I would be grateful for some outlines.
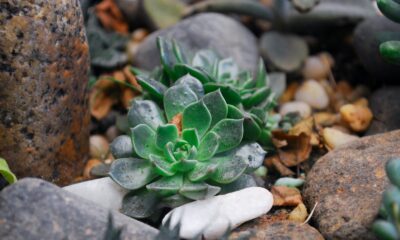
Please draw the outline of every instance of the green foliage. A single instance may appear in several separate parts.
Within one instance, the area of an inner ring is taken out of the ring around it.
[[[188,56],[187,52],[182,50],[176,41],[168,41],[162,38],[158,38],[157,43],[161,58],[161,66],[150,73],[145,73],[133,70],[138,74],[137,78],[149,98],[163,105],[169,122],[178,112],[182,112],[185,107],[203,97],[202,101],[211,115],[211,126],[215,125],[218,121],[227,116],[234,119],[243,119],[244,134],[243,139],[250,141],[259,141],[267,149],[272,147],[271,143],[270,112],[276,105],[275,96],[269,85],[269,79],[263,61],[259,61],[257,74],[253,77],[249,71],[241,71],[231,58],[221,59],[217,54],[210,50],[201,50],[195,53],[191,59]],[[195,119],[201,116],[207,117],[202,106],[198,105],[193,107],[200,111]],[[222,93],[223,98],[213,97],[218,92]],[[200,136],[204,130],[198,129]],[[182,92],[186,94],[177,94]]]
[[[384,192],[380,214],[385,219],[380,219],[374,222],[372,229],[379,239],[386,240],[396,240],[400,239],[400,159],[399,158],[395,159],[391,159],[386,165],[386,172],[389,179],[392,184],[389,189]]]
[[[381,44],[379,50],[381,55],[384,59],[390,63],[398,65],[400,64],[400,41],[388,41]],[[395,22],[400,23],[400,1],[398,0],[377,0],[377,4],[380,10],[386,17]]]
[[[110,171],[111,178],[122,187],[132,191],[124,198],[122,211],[129,216],[137,218],[148,218],[159,208],[166,207],[175,207],[190,201],[202,199],[215,195],[220,191],[222,185],[231,183],[241,177],[244,173],[253,171],[261,165],[266,152],[256,142],[242,142],[243,136],[243,118],[229,118],[229,106],[219,89],[209,93],[205,94],[200,81],[189,75],[183,75],[164,91],[162,96],[165,115],[155,102],[150,100],[134,100],[128,113],[128,119],[131,129],[131,135],[119,137],[111,145],[112,154],[118,159],[113,162]],[[178,123],[167,123],[177,118],[181,119]],[[171,77],[175,73],[170,71]]]
[[[17,181],[17,180],[16,176],[12,173],[5,159],[0,158],[0,173],[4,178],[7,182],[11,184]]]

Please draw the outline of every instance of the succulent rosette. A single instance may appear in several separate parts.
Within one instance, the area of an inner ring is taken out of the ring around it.
[[[137,218],[150,217],[158,207],[175,207],[187,202],[206,198],[218,194],[223,186],[238,181],[248,173],[257,169],[262,163],[266,153],[257,142],[242,142],[243,136],[243,118],[239,109],[227,103],[220,90],[213,91],[206,94],[200,81],[190,75],[185,75],[180,78],[169,88],[163,94],[163,112],[155,102],[150,100],[134,100],[128,113],[128,121],[131,128],[131,136],[119,136],[110,146],[115,159],[110,170],[110,177],[122,187],[132,191],[124,198],[122,211],[127,215]]]

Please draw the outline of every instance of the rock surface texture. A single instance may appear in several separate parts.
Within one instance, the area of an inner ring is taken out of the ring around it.
[[[370,104],[374,117],[374,119],[366,134],[371,135],[381,133],[398,129],[400,129],[400,87],[384,87],[374,92],[370,98]]]
[[[58,184],[66,184],[81,174],[88,150],[89,116],[87,109],[86,89],[88,78],[89,63],[87,42],[83,26],[83,20],[79,2],[75,0],[33,1],[17,1],[7,0],[0,3],[0,30],[1,34],[0,45],[0,155],[5,158],[18,177],[31,176],[40,177]]]
[[[319,159],[308,174],[303,193],[309,210],[317,203],[318,204],[313,216],[316,226],[326,239],[344,239],[348,240],[357,239],[375,239],[374,235],[370,230],[371,225],[378,213],[380,205],[382,193],[388,185],[388,181],[384,167],[386,162],[393,157],[400,157],[400,130],[387,133],[363,138],[347,144],[338,148]]]
[[[42,180],[31,178],[25,178],[10,186],[3,190],[0,194],[0,235],[2,240],[34,240],[49,239],[56,240],[73,239],[77,240],[104,239],[104,234],[107,228],[108,217],[109,211],[90,202],[61,189],[54,185]],[[121,239],[153,239],[157,233],[157,230],[145,224],[125,216],[115,211],[112,214],[115,226],[120,227],[124,226]]]
[[[156,37],[161,36],[170,39],[175,39],[185,49],[189,49],[194,52],[201,49],[210,49],[217,52],[222,57],[232,57],[241,68],[255,72],[259,56],[256,39],[253,34],[238,22],[229,17],[220,14],[212,13],[206,13],[194,16],[180,22],[172,27],[155,32],[145,39],[140,45],[134,59],[135,65],[148,70],[152,69],[160,64],[160,58],[156,43]]]

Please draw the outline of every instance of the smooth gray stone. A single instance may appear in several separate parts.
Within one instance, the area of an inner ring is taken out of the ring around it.
[[[0,239],[5,240],[61,240],[72,239],[76,240],[103,239],[107,226],[109,211],[89,201],[74,195],[48,182],[39,179],[31,178],[25,178],[4,189],[0,194]],[[153,239],[158,231],[150,226],[133,219],[127,217],[113,210],[112,214],[116,227],[124,226],[124,228],[121,239]]]

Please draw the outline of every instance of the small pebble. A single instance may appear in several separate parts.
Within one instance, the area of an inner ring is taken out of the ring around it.
[[[109,151],[109,144],[107,139],[101,135],[92,135],[89,140],[90,144],[90,154],[91,158],[102,159],[100,160],[107,158]]]
[[[297,91],[295,95],[295,100],[304,102],[308,104],[313,108],[321,110],[327,108],[329,104],[329,99],[328,95],[325,90],[321,84],[314,80],[309,80],[305,82],[304,82]]]
[[[359,105],[353,104],[346,104],[340,108],[340,113],[342,121],[352,129],[353,131],[358,132],[362,132],[366,130],[369,126],[373,118],[373,116],[372,112],[369,108],[364,106],[360,104]]]
[[[359,137],[353,135],[347,134],[339,130],[332,128],[325,128],[323,131],[323,138],[326,145],[329,150],[332,150],[338,147],[353,141],[359,139]]]
[[[307,103],[298,101],[294,101],[292,102],[288,102],[282,105],[280,109],[280,113],[282,117],[283,116],[289,113],[296,112],[298,112],[303,119],[309,117],[311,114],[312,110],[310,106]]]
[[[314,56],[309,57],[305,62],[302,72],[305,79],[314,79],[318,80],[327,79],[331,71],[331,67],[334,65],[333,59],[331,55],[327,53],[321,53],[320,55]]]
[[[250,187],[242,190],[223,195],[221,195],[204,200],[197,201],[186,204],[174,209],[165,216],[163,220],[163,225],[171,216],[171,229],[179,222],[181,223],[180,238],[191,239],[201,234],[207,239],[217,239],[221,237],[229,227],[233,229],[245,222],[253,219],[265,214],[272,208],[273,202],[273,196],[267,189],[259,187]]]

